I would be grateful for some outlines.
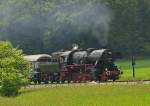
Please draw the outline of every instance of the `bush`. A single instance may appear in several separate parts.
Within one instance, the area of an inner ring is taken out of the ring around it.
[[[2,84],[1,91],[2,95],[12,96],[18,94],[18,89],[19,91],[21,82],[19,78],[16,78],[18,77],[14,74],[16,73],[10,73],[8,74],[6,75],[8,76],[4,76],[2,80]]]
[[[28,62],[25,60],[24,60],[22,52],[23,51],[13,48],[10,42],[0,42],[0,91],[2,95],[9,96],[14,96],[18,94],[19,89],[23,86],[27,85],[28,83],[28,74],[29,76]]]

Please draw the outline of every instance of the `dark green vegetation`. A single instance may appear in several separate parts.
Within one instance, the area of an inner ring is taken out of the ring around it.
[[[131,60],[121,60],[117,62],[118,68],[119,66],[122,71],[123,71],[123,75],[122,75],[120,80],[150,80],[150,59],[148,58],[146,59],[136,59],[135,72],[135,79],[133,79],[132,73],[132,69]]]
[[[129,55],[133,53],[140,55],[149,55],[150,49],[150,35],[149,37],[150,29],[150,0],[0,0],[0,39],[4,40],[7,39],[11,41],[17,47],[23,49],[25,53],[29,54],[36,53],[41,53],[45,52],[50,53],[50,52],[62,49],[70,48],[72,43],[77,43],[83,48],[93,47],[100,48],[103,46],[106,46],[116,51],[121,51],[125,56]]]
[[[140,84],[136,85],[132,85],[128,84],[130,85],[100,85],[86,86],[70,87],[72,86],[65,87],[45,88],[38,89],[34,89],[22,90],[22,94],[17,97],[10,98],[6,98],[0,97],[1,103],[0,101],[0,106],[47,106],[149,106],[150,104],[150,85],[144,85]]]
[[[22,51],[12,47],[11,43],[9,42],[2,42],[1,40],[0,45],[0,94],[7,96],[12,96],[12,95],[14,96],[18,94],[18,90],[23,86],[25,86],[28,82],[29,69],[28,68],[28,62],[25,60],[24,60],[23,56]]]

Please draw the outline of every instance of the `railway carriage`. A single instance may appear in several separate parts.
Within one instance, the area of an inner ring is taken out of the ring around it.
[[[35,82],[33,83],[39,83],[43,82],[45,83],[49,83],[49,81],[54,82],[54,81],[58,81],[59,79],[59,69],[57,60],[52,59],[52,56],[51,56],[47,54],[38,54],[36,55],[31,55],[25,56],[25,59],[29,61],[30,62],[31,76],[30,80]]]

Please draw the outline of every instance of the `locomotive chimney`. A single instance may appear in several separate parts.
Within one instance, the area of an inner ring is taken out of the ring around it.
[[[79,48],[78,45],[79,44],[72,44],[72,50],[77,50]]]

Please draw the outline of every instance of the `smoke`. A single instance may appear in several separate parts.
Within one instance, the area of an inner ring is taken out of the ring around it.
[[[83,36],[82,33],[91,34],[91,36],[94,36],[102,46],[105,46],[107,43],[108,34],[110,27],[109,29],[109,25],[110,23],[112,18],[112,14],[111,10],[107,5],[103,3],[104,4],[97,3],[96,0],[84,1],[85,0],[81,1],[83,2],[75,0],[77,1],[70,3],[66,4],[68,3],[65,2],[57,5],[54,11],[56,18],[57,19],[56,23],[58,22],[59,24],[57,25],[61,25],[64,31],[69,33],[67,37],[67,34],[65,34],[64,38],[74,36],[81,35],[79,36]],[[59,30],[58,32],[62,30],[62,28],[59,29],[58,27],[57,27]],[[68,30],[73,30],[71,31],[73,32],[68,32]],[[56,38],[60,40],[60,36]],[[70,25],[65,26],[66,23]],[[73,34],[75,33],[78,35],[75,35]],[[74,29],[76,32],[73,31]]]
[[[112,17],[112,12],[111,10],[106,3],[100,3],[96,0],[57,0],[51,1],[43,0],[2,0],[0,6],[1,11],[0,12],[0,39],[8,39],[12,41],[16,45],[20,45],[21,48],[30,50],[33,49],[41,51],[41,48],[45,48],[48,45],[53,45],[58,43],[61,45],[55,45],[60,47],[61,48],[76,42],[75,40],[80,41],[79,39],[82,35],[84,40],[87,36],[88,35],[93,36],[97,41],[98,39],[99,44],[103,46],[107,44],[108,33],[110,28],[109,25],[111,21]],[[49,49],[51,48],[47,48],[45,49]]]

